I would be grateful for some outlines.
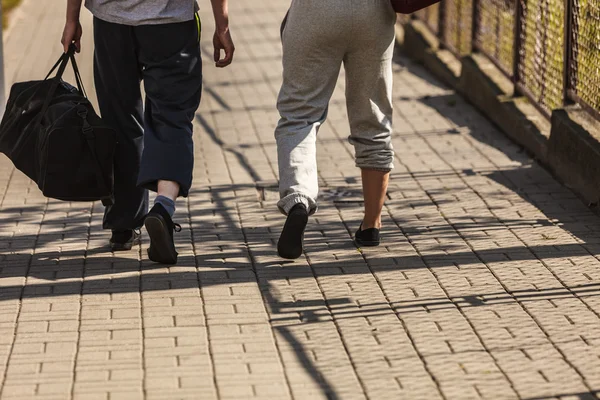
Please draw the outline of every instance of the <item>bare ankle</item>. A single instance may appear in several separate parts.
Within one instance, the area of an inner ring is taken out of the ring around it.
[[[365,218],[362,223],[362,230],[370,229],[372,228],[381,229],[382,223],[381,225],[381,220],[377,220],[373,221],[374,220],[368,221]]]

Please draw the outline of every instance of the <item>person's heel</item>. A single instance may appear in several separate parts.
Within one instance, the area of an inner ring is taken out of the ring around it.
[[[111,251],[115,252],[122,251],[128,251],[132,249],[136,245],[140,244],[141,232],[137,228],[132,230],[118,231],[113,231],[110,239],[109,244]]]
[[[280,257],[287,259],[297,259],[302,255],[303,247],[303,239],[304,233],[308,220],[308,212],[306,208],[303,204],[298,204],[291,209],[288,215],[282,232],[278,242],[278,253]]]
[[[171,217],[161,204],[156,204],[145,218],[144,224],[150,239],[150,246],[148,250],[148,255],[150,260],[162,264],[176,264],[178,255],[174,243],[173,233],[181,231],[181,225],[173,223]]]
[[[380,230],[376,228],[372,228],[364,230],[362,230],[362,223],[355,235],[355,242],[357,246],[371,247],[380,246]]]

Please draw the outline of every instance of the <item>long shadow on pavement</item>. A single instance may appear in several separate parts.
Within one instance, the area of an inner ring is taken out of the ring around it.
[[[559,299],[575,295],[582,297],[600,297],[600,284],[591,283],[569,288],[562,287],[495,293],[481,293],[464,297],[442,298],[423,298],[416,301],[364,305],[367,311],[355,311],[348,298],[341,297],[315,302],[280,302],[275,296],[268,282],[278,279],[299,279],[362,273],[370,274],[370,257],[366,256],[363,268],[346,267],[341,261],[311,261],[311,268],[298,269],[295,264],[259,262],[262,257],[272,258],[275,251],[274,245],[282,220],[272,221],[257,234],[230,204],[250,201],[234,196],[239,191],[255,189],[255,184],[213,186],[199,189],[197,193],[209,194],[215,206],[205,208],[195,202],[193,193],[190,202],[190,227],[193,240],[201,240],[215,229],[202,223],[204,218],[220,216],[219,232],[243,234],[244,243],[218,238],[215,242],[228,247],[219,251],[182,257],[179,265],[197,267],[196,272],[156,273],[138,276],[126,276],[131,273],[165,267],[109,253],[102,247],[85,250],[61,250],[59,244],[82,240],[88,231],[78,226],[89,222],[89,217],[84,215],[69,219],[67,227],[62,219],[44,219],[44,226],[57,228],[50,233],[0,236],[0,278],[35,277],[46,280],[39,283],[4,285],[0,291],[0,301],[56,296],[125,293],[168,290],[220,284],[224,270],[238,282],[257,283],[270,310],[274,327],[295,350],[300,363],[330,399],[337,399],[333,384],[327,380],[292,332],[283,324],[290,312],[298,313],[305,324],[319,323],[327,317],[314,310],[325,303],[329,311],[335,306],[335,318],[362,318],[377,315],[391,307],[397,313],[426,313],[430,307],[480,307],[519,300],[524,302]],[[394,173],[393,179],[398,181],[426,176],[437,177],[480,174],[500,183],[540,209],[549,218],[529,220],[518,219],[488,220],[487,226],[516,228],[523,226],[560,224],[584,243],[566,244],[555,243],[530,247],[518,246],[476,251],[453,250],[446,245],[439,253],[421,257],[416,253],[399,257],[391,257],[385,266],[378,265],[377,270],[403,270],[452,266],[458,261],[464,264],[475,263],[502,254],[510,254],[510,261],[536,260],[595,255],[600,236],[600,227],[595,217],[584,224],[573,215],[594,215],[566,188],[557,208],[557,202],[547,201],[544,195],[555,190],[556,182],[546,179],[547,173],[538,169],[522,168],[468,171],[457,171],[449,167],[445,170]],[[454,95],[420,99],[460,127],[468,130],[472,138],[503,151],[516,161],[526,164],[528,158],[518,150],[506,153],[505,139],[499,138],[496,131],[482,132],[478,122],[455,112],[452,104],[461,100]],[[25,206],[5,209],[0,217],[0,232],[15,231],[15,215],[23,222],[44,211],[43,206]],[[476,229],[482,225],[465,218],[453,224],[410,228],[405,232],[414,237],[433,231],[440,237],[460,229]],[[313,247],[326,245],[331,251],[352,249],[351,234],[328,242],[316,235],[308,235],[305,244],[309,253]],[[255,180],[259,180],[258,173],[251,168],[240,148],[226,147],[206,120],[198,118],[210,138],[226,151],[232,152]],[[419,207],[431,206],[430,200],[396,199],[392,191],[391,200],[396,206]],[[398,229],[388,231],[387,242],[406,242],[408,238]],[[319,223],[319,230],[339,230],[339,223]],[[40,248],[51,243],[58,250],[37,252],[31,248],[35,245]],[[231,262],[226,259],[248,254],[251,262]],[[397,217],[393,221],[401,227],[409,222]],[[333,206],[340,209],[345,206],[332,200]],[[236,275],[236,271],[249,271],[253,273]],[[424,79],[430,79],[426,73],[419,72]],[[575,394],[585,400],[588,394]],[[420,136],[426,137],[428,132],[419,132]]]

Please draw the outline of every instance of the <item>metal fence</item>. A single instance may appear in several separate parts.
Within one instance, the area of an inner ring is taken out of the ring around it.
[[[462,55],[470,53],[472,48],[472,32],[473,0],[444,0],[441,12],[441,36],[448,49],[458,55]]]
[[[567,93],[569,98],[580,103],[600,119],[600,0],[573,0],[568,11],[569,19],[569,35],[570,45],[568,50],[567,77]]]
[[[485,55],[503,72],[514,81],[516,92],[528,96],[545,115],[549,116],[552,110],[574,101],[579,103],[596,117],[600,119],[600,0],[442,0],[441,4],[416,12],[414,17],[423,21],[440,39],[444,47],[460,57],[475,50]]]
[[[421,10],[416,13],[419,19],[423,20],[430,30],[436,34],[440,33],[439,32],[440,24],[440,8],[441,10],[439,3]]]
[[[475,49],[485,54],[506,74],[510,76],[514,73],[514,65],[515,53],[514,49],[515,35],[515,19],[517,7],[516,1],[496,0],[489,0],[484,2],[480,1],[475,1],[474,15],[478,17],[474,19],[474,45]]]

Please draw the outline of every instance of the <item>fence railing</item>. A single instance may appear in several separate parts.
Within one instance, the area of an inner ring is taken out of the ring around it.
[[[493,62],[505,75],[513,80],[516,92],[528,96],[547,117],[553,110],[571,102],[579,103],[600,120],[600,0],[444,0],[439,4],[415,13],[413,17],[422,20],[431,31],[439,37],[443,46],[459,57],[475,51],[483,54]]]

